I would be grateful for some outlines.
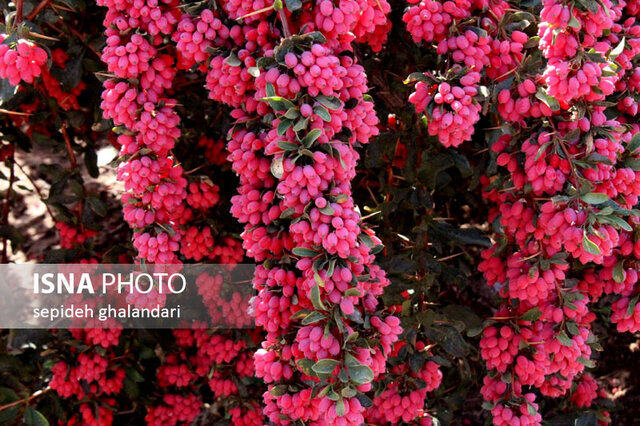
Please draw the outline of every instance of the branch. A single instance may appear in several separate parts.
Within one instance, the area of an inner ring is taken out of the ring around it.
[[[16,3],[16,16],[14,22],[14,27],[17,27],[22,23],[23,19],[23,6],[24,0],[16,0],[15,5]]]
[[[37,391],[31,395],[27,398],[15,401],[11,403],[1,406],[0,407],[0,412],[4,411],[4,410],[20,404],[23,403],[27,404],[32,400],[42,395],[51,390],[51,389],[52,388],[48,387],[44,389]]]
[[[63,124],[61,128],[61,133],[64,139],[72,170],[77,168],[77,163],[74,151],[73,150],[70,139],[66,130],[68,124],[64,123]]]
[[[52,0],[42,0],[32,11],[27,17],[26,19],[30,21],[34,19],[51,1]]]
[[[5,202],[3,207],[2,218],[2,225],[8,225],[8,218],[10,210],[10,200],[14,178],[15,173],[14,164],[14,158],[12,157],[9,159],[10,163],[10,170],[9,183],[5,197]],[[8,242],[6,236],[3,237],[2,260],[3,265],[4,264],[8,263],[8,259],[7,246]]]
[[[56,222],[56,218],[55,217],[50,209],[49,205],[45,202],[45,199],[40,189],[32,178],[24,169],[19,163],[15,162],[15,164],[25,176],[29,181],[40,198],[43,202],[48,213],[53,220],[55,222]]]

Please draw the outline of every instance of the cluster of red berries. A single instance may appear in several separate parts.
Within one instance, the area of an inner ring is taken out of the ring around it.
[[[10,41],[13,35],[4,34],[0,34],[0,78],[7,79],[11,85],[15,86],[23,82],[31,84],[34,83],[35,78],[39,77],[46,68],[48,57],[47,52],[32,41],[22,38],[17,38],[13,41]]]
[[[447,147],[451,146],[456,147],[469,140],[474,132],[474,125],[480,118],[481,105],[473,98],[478,94],[477,84],[480,80],[480,72],[468,72],[455,83],[446,81],[433,85],[428,81],[419,81],[416,85],[415,91],[409,96],[409,101],[415,105],[417,112],[427,114],[429,118],[428,131],[430,135],[437,136],[440,143]]]
[[[630,97],[615,97],[620,114],[613,119],[600,104],[614,94],[631,90],[637,92],[638,68],[630,59],[638,55],[640,27],[625,5],[608,1],[587,8],[554,0],[544,0],[538,29],[539,47],[545,60],[544,70],[536,76],[522,64],[527,49],[539,48],[529,42],[528,22],[510,33],[501,28],[500,18],[517,19],[501,2],[477,2],[464,8],[458,2],[426,1],[410,5],[403,18],[415,41],[437,42],[437,53],[469,68],[471,72],[447,70],[418,76],[415,91],[409,99],[427,119],[429,134],[436,136],[443,145],[456,147],[473,135],[473,124],[480,119],[482,99],[479,95],[480,85],[510,78],[516,83],[496,94],[497,106],[487,105],[487,118],[496,110],[502,120],[496,120],[497,135],[490,145],[500,172],[481,178],[491,209],[489,220],[498,225],[499,242],[483,252],[479,269],[504,299],[504,304],[494,315],[494,324],[485,328],[479,346],[489,372],[481,393],[491,405],[494,424],[541,424],[534,393],[522,387],[535,387],[544,396],[558,397],[572,390],[571,401],[579,407],[589,407],[597,394],[597,382],[584,371],[596,340],[590,329],[595,316],[589,306],[604,294],[616,294],[620,297],[612,306],[612,320],[620,331],[638,331],[638,275],[630,272],[638,259],[637,219],[627,213],[637,202],[636,170],[638,127],[631,125],[638,104]],[[485,7],[476,18],[480,28],[465,29],[465,19],[479,6]],[[465,105],[474,110],[455,116]],[[475,73],[464,85],[461,79]],[[625,149],[636,139],[633,150]],[[585,111],[577,116],[575,108]]]

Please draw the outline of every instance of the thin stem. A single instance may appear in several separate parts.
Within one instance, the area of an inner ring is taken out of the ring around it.
[[[459,256],[465,254],[464,252],[460,252],[460,253],[453,254],[448,256],[436,259],[436,261],[438,261],[440,262],[449,260]]]
[[[285,8],[283,8],[278,11],[278,15],[282,25],[283,33],[284,37],[286,38],[291,36],[290,26],[289,25],[288,18],[284,9]]]
[[[76,169],[77,167],[77,163],[74,151],[73,150],[70,139],[66,130],[67,125],[64,123],[61,128],[61,132],[63,136],[68,154],[72,169]]]
[[[42,395],[51,390],[51,389],[52,388],[48,387],[47,388],[35,392],[27,398],[12,402],[13,403],[6,404],[2,406],[0,406],[0,412],[4,411],[4,410],[20,404],[23,403],[27,404],[32,400]]]
[[[52,1],[50,0],[42,0],[32,11],[28,16],[27,14],[27,20],[33,20],[38,14],[40,12]]]
[[[20,170],[26,178],[27,178],[42,201],[46,200],[45,199],[40,189],[33,179],[31,177],[24,169],[19,163],[15,162],[15,164]],[[50,209],[49,205],[45,203],[44,204],[48,213],[55,222],[55,217]]]
[[[30,116],[33,114],[29,113],[26,113],[14,111],[7,110],[2,108],[0,108],[0,113],[4,113],[10,115],[26,116]]]
[[[255,15],[263,13],[267,11],[273,10],[275,6],[271,4],[271,6],[266,7],[241,16],[237,18],[236,17],[236,21],[240,21],[248,17],[255,16]]]
[[[23,19],[23,6],[24,0],[16,0],[16,16],[14,22],[14,27],[17,27],[16,28],[22,23]]]
[[[3,207],[2,218],[2,225],[8,225],[8,218],[10,210],[10,200],[15,174],[14,162],[14,158],[12,156],[9,160],[10,164],[10,171],[9,182],[7,190],[5,197],[5,202]],[[2,259],[2,263],[4,264],[8,263],[8,246],[7,236],[3,237]]]

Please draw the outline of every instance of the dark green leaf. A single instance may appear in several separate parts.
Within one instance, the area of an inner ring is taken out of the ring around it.
[[[331,374],[334,370],[337,365],[339,365],[339,361],[332,359],[321,359],[314,364],[312,368],[313,371],[318,374]]]
[[[80,83],[82,76],[83,69],[82,67],[84,52],[81,53],[81,54],[73,58],[66,62],[65,69],[61,80],[62,86],[65,91],[70,91],[76,87]]]
[[[520,320],[530,322],[534,322],[539,319],[542,313],[541,312],[539,308],[535,307],[525,312],[522,316],[521,314]]]
[[[620,260],[615,266],[612,273],[614,281],[617,283],[621,283],[624,282],[626,275],[624,269],[624,260]]]
[[[535,95],[537,99],[538,99],[544,103],[553,111],[557,111],[561,108],[557,100],[553,97],[547,94],[545,90],[543,88],[539,88]]]
[[[320,294],[320,288],[318,285],[314,285],[311,290],[311,300],[313,305],[315,309],[320,310],[327,310],[321,299]]]
[[[332,96],[328,97],[323,95],[320,95],[315,98],[319,103],[325,107],[330,110],[337,110],[341,107],[342,103],[338,97]]]
[[[373,372],[371,368],[365,365],[359,365],[357,366],[349,367],[349,376],[352,382],[357,385],[361,385],[369,383],[373,380],[374,376]]]
[[[231,52],[227,58],[225,59],[225,63],[233,67],[237,67],[242,65],[242,62],[234,52]],[[272,96],[274,95],[270,95],[267,93],[268,96]]]
[[[292,12],[293,12],[301,8],[302,7],[302,3],[301,0],[285,0],[285,4],[287,9]]]
[[[318,255],[319,253],[311,249],[303,247],[296,247],[292,249],[292,253],[297,256],[304,257],[314,257]]]
[[[637,294],[635,297],[631,298],[627,309],[626,316],[629,317],[634,314],[635,308],[640,297],[640,294]]]
[[[556,337],[559,342],[564,345],[569,347],[573,347],[573,342],[564,331],[561,331]]]
[[[322,134],[322,130],[320,129],[313,129],[308,132],[302,140],[301,142],[305,147],[309,148]]]
[[[600,255],[600,250],[598,246],[592,241],[588,238],[586,230],[585,230],[583,234],[583,238],[582,245],[585,251],[591,254],[596,255]]]
[[[302,319],[302,324],[305,325],[313,324],[326,318],[327,317],[323,314],[317,311],[313,311],[306,316],[305,316],[303,320]]]
[[[325,122],[330,122],[331,120],[331,115],[328,110],[327,108],[322,105],[317,105],[313,107],[313,112],[317,115],[321,117]]]
[[[593,204],[595,205],[603,203],[607,201],[609,196],[605,195],[607,194],[590,192],[580,197],[582,201],[583,201],[589,204]]]
[[[294,151],[298,149],[299,145],[296,144],[291,142],[283,141],[278,141],[277,145],[282,149],[285,151]]]
[[[49,426],[49,423],[42,413],[41,413],[34,408],[29,406],[25,410],[24,419],[23,417],[24,423],[28,426]]]

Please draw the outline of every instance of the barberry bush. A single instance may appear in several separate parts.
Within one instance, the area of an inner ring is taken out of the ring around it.
[[[256,264],[252,298],[224,289],[222,276],[200,275],[194,284],[212,317],[246,329],[123,330],[117,327],[62,330],[3,330],[0,360],[0,424],[139,425],[229,424],[240,425],[485,424],[508,425],[632,423],[637,417],[640,381],[633,372],[639,358],[640,172],[640,3],[636,0],[322,0],[206,1],[156,0],[42,1],[18,0],[4,4],[0,32],[0,109],[2,202],[0,230],[2,262],[189,264]],[[141,306],[163,302],[160,294],[130,295],[128,302]]]

